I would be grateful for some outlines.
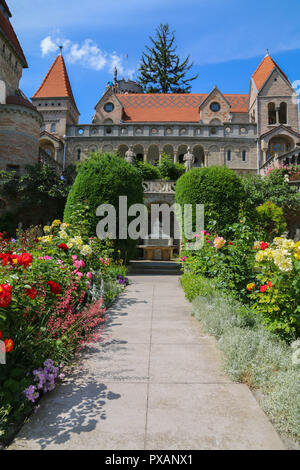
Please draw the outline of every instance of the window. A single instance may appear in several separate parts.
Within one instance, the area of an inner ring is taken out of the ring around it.
[[[51,126],[51,132],[55,133],[56,131],[56,123],[52,123]]]
[[[110,111],[111,113],[114,109],[114,104],[110,102],[106,103],[104,106],[104,110],[109,113]]]
[[[79,149],[81,148],[77,149],[77,161],[80,161],[81,157],[81,149]]]
[[[211,135],[215,135],[217,132],[216,128],[211,128],[210,131]]]
[[[268,106],[268,121],[269,125],[272,125],[276,124],[276,113],[275,104],[273,103],[269,103]]]
[[[247,154],[246,150],[243,150],[242,153],[242,161],[245,162],[246,160]]]
[[[20,166],[18,165],[14,165],[10,164],[6,166],[6,170],[10,172],[16,172],[18,174],[20,170]]]
[[[287,104],[284,102],[283,101],[280,105],[279,112],[279,123],[282,124],[287,124]]]
[[[228,150],[227,153],[227,161],[231,161],[231,150]]]
[[[112,129],[109,127],[107,128],[106,129],[106,134],[111,134],[112,133]]]
[[[221,106],[220,105],[218,102],[212,102],[210,105],[210,107],[211,111],[216,112],[220,111]]]

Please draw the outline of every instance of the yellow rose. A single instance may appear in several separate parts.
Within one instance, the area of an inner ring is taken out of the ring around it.
[[[44,229],[44,233],[49,233],[51,231],[51,227],[49,226],[44,226],[43,231]]]
[[[63,223],[58,219],[54,220],[52,223],[52,227],[57,227],[61,225]]]

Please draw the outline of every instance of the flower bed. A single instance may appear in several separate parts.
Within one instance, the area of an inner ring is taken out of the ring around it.
[[[299,337],[300,325],[300,243],[281,237],[275,237],[273,242],[255,241],[256,234],[244,222],[230,227],[233,238],[229,241],[217,234],[211,234],[204,230],[201,234],[195,236],[195,249],[201,236],[203,240],[203,248],[185,251],[181,260],[184,271],[181,280],[187,299],[193,302],[193,311],[205,330],[218,338],[220,347],[225,354],[224,361],[225,369],[234,380],[245,383],[262,394],[261,401],[263,407],[272,419],[278,430],[298,439],[300,434],[298,415],[299,389],[300,343]]]
[[[63,369],[86,344],[98,339],[104,328],[106,308],[127,283],[126,272],[118,253],[114,253],[109,243],[93,238],[83,239],[68,225],[55,220],[50,227],[44,227],[45,236],[39,237],[37,227],[18,235],[18,239],[6,239],[3,233],[0,237],[0,358],[6,359],[6,364],[0,364],[0,442],[6,442],[10,439],[16,427],[33,409],[37,409],[37,401],[43,394],[53,389],[58,381],[64,378]]]

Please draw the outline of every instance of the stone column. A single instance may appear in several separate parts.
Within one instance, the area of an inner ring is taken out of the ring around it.
[[[209,152],[208,150],[204,150],[204,166],[206,167],[208,166],[208,162]]]
[[[279,124],[279,115],[280,107],[276,107],[276,123]]]
[[[263,163],[264,165],[267,161],[267,157],[268,147],[264,147],[262,150],[263,154]]]

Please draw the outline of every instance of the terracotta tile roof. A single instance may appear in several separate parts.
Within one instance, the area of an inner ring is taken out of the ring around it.
[[[253,79],[255,84],[258,91],[262,88],[267,79],[275,68],[283,75],[288,82],[289,82],[288,78],[272,58],[268,55],[266,55],[252,76]]]
[[[34,94],[33,98],[70,98],[77,110],[77,108],[73,94],[67,71],[63,57],[60,53],[56,58],[43,81],[41,85],[35,94]]]
[[[199,108],[201,103],[209,94],[118,94],[117,96],[124,108],[124,113],[123,117],[124,121],[139,122],[199,122]],[[248,113],[248,95],[233,94],[224,95],[231,105],[231,112],[244,113]]]
[[[36,107],[28,100],[21,96],[13,95],[6,97],[6,104],[10,104],[22,106],[27,107],[35,111],[37,111]]]
[[[2,4],[4,9],[7,13],[9,16],[10,18],[12,15],[8,6],[5,0],[0,0],[0,4]]]
[[[7,18],[2,10],[0,10],[0,31],[8,41],[15,51],[19,57],[23,64],[24,68],[27,68],[28,66],[25,56],[14,30],[8,18]]]

